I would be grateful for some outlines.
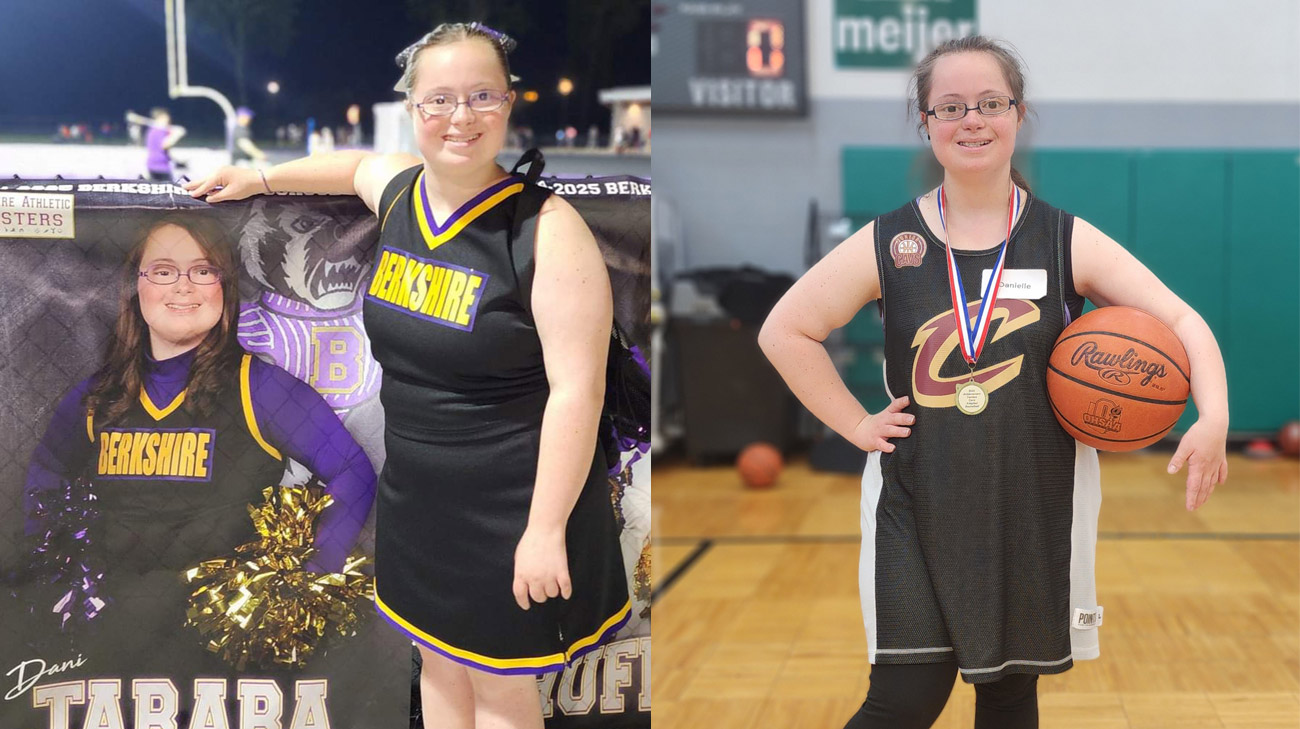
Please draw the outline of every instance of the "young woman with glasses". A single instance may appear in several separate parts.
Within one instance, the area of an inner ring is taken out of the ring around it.
[[[236,547],[259,538],[247,508],[263,502],[263,490],[281,483],[287,457],[297,460],[322,481],[335,502],[321,514],[310,571],[339,571],[370,513],[376,474],[366,455],[319,393],[287,372],[251,356],[238,344],[238,266],[221,229],[201,216],[173,214],[151,221],[129,254],[123,272],[120,304],[102,368],[64,395],[31,459],[26,480],[27,535],[37,537],[45,526],[38,514],[54,505],[64,482],[89,479],[99,514],[90,528],[90,553],[105,570],[99,594],[110,600],[77,642],[93,672],[140,676],[224,675],[230,668],[204,649],[201,635],[184,627],[190,592],[180,572],[205,560],[232,555]]]
[[[535,674],[560,670],[576,656],[599,645],[628,620],[630,606],[602,450],[596,445],[613,311],[608,274],[593,236],[571,205],[497,166],[514,98],[507,56],[515,42],[495,30],[475,23],[441,25],[397,57],[420,158],[347,152],[299,160],[259,173],[227,168],[187,188],[215,203],[273,190],[359,195],[381,220],[380,246],[364,306],[365,323],[383,378],[387,458],[379,482],[376,530],[376,592],[379,611],[419,646],[423,659],[421,690],[425,727],[543,726]]]
[[[872,669],[870,691],[848,729],[930,727],[945,706],[956,675],[975,685],[977,729],[1037,727],[1037,675],[1064,672],[1078,659],[1098,658],[1097,602],[1093,569],[1100,491],[1097,452],[1074,441],[1055,421],[1046,397],[1045,366],[1054,341],[1088,298],[1099,305],[1128,305],[1149,311],[1176,332],[1188,352],[1199,419],[1185,434],[1167,469],[1172,474],[1187,463],[1186,509],[1197,509],[1226,477],[1227,396],[1223,360],[1207,324],[1129,253],[1088,223],[1036,199],[1010,162],[1026,112],[1024,76],[1016,56],[1002,45],[977,36],[943,43],[919,64],[913,80],[920,126],[944,172],[943,185],[864,226],[804,275],[775,307],[759,335],[763,349],[797,396],[824,423],[869,454],[863,480],[860,587]],[[878,301],[884,318],[888,408],[869,414],[846,389],[821,343],[871,301]],[[1022,285],[1014,297],[981,290],[982,276],[997,271]]]

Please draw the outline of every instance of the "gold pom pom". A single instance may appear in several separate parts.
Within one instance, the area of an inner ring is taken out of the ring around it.
[[[359,620],[358,605],[373,602],[373,580],[359,570],[368,560],[355,552],[337,573],[307,572],[304,567],[314,554],[315,523],[321,512],[334,501],[331,496],[314,487],[284,487],[263,489],[264,503],[247,507],[260,539],[236,548],[234,556],[205,561],[183,572],[183,579],[193,587],[185,625],[195,627],[206,640],[206,647],[239,671],[250,665],[265,669],[273,666],[303,668],[328,632],[344,636],[354,633]]]
[[[636,565],[634,575],[635,579],[634,592],[636,599],[646,605],[639,617],[645,618],[649,617],[652,588],[651,546],[648,538],[647,539]]]

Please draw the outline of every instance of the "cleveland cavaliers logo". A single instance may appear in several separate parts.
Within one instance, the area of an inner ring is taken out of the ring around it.
[[[919,267],[926,252],[926,244],[924,239],[921,235],[911,232],[904,232],[895,236],[890,243],[890,252],[896,268],[911,267]]]
[[[924,407],[939,408],[955,407],[957,389],[974,378],[989,394],[1012,381],[1021,373],[1024,354],[976,369],[973,374],[964,373],[952,378],[939,375],[942,366],[958,351],[958,335],[956,319],[951,309],[929,320],[918,329],[911,346],[919,349],[913,361],[912,376],[912,399]],[[992,314],[991,331],[988,342],[994,342],[1017,330],[1037,322],[1040,317],[1040,310],[1032,301],[999,298]],[[979,302],[968,303],[968,314],[972,318],[978,314]]]

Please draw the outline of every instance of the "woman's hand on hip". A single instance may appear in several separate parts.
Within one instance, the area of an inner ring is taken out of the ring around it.
[[[232,200],[238,200],[266,192],[266,188],[258,171],[254,169],[231,166],[223,166],[205,178],[185,183],[183,187],[194,197],[207,196],[207,201],[211,203]]]
[[[904,438],[909,436],[916,417],[901,411],[911,403],[907,395],[893,400],[885,409],[875,414],[870,414],[863,418],[854,429],[852,443],[866,452],[877,450],[887,453],[894,452],[895,445],[889,442],[889,438]]]
[[[551,598],[562,597],[568,600],[572,593],[567,557],[564,525],[557,528],[545,528],[527,527],[516,549],[513,591],[516,601],[522,609],[529,610],[530,602],[541,603]]]

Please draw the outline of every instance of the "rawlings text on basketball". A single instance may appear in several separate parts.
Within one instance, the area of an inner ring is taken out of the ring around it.
[[[1129,384],[1131,376],[1141,376],[1140,385],[1145,386],[1149,385],[1153,378],[1165,378],[1167,371],[1163,364],[1142,359],[1132,347],[1121,353],[1109,352],[1100,348],[1096,342],[1089,340],[1079,344],[1071,358],[1071,365],[1083,364],[1089,368],[1095,370],[1102,380],[1121,385]]]

